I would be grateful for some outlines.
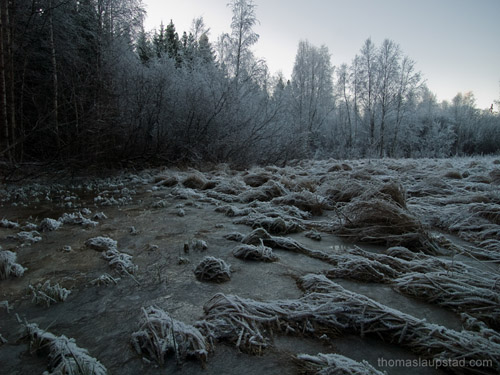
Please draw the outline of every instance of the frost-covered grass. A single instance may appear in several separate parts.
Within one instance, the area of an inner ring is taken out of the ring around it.
[[[15,277],[22,277],[26,269],[18,263],[16,263],[17,257],[16,253],[6,250],[1,250],[0,246],[0,280],[4,280],[12,276]]]
[[[131,255],[121,252],[117,248],[118,244],[117,241],[109,237],[99,236],[88,239],[85,243],[88,247],[98,251],[102,251],[102,257],[109,262],[109,266],[114,269],[115,269],[120,273],[132,274],[135,273],[138,267],[132,261],[133,257]]]
[[[57,336],[47,331],[41,329],[35,324],[26,324],[26,328],[30,342],[30,351],[47,355],[48,357],[48,367],[50,374],[93,375],[106,375],[108,370],[96,359],[90,356],[87,350],[77,346],[75,340],[67,337],[63,335]]]
[[[305,354],[300,354],[296,357],[302,372],[306,375],[346,375],[350,374],[363,375],[386,375],[386,373],[377,370],[366,361],[358,362],[344,356],[338,354],[330,353],[326,354],[320,353],[314,356]]]
[[[204,337],[197,328],[172,318],[163,310],[152,306],[147,308],[143,308],[139,326],[139,330],[132,334],[132,344],[138,354],[143,354],[148,358],[155,361],[160,365],[164,365],[169,355],[173,355],[177,362],[180,363],[191,356],[198,359],[204,363],[207,359],[209,347]]]
[[[201,281],[208,281],[220,283],[221,282],[229,281],[231,276],[231,271],[230,267],[224,260],[211,256],[205,256],[202,260],[196,267],[194,273],[197,279]]]
[[[67,289],[62,287],[57,283],[54,285],[52,285],[49,279],[42,284],[40,283],[34,286],[29,284],[29,289],[31,293],[32,297],[32,302],[38,305],[44,304],[48,307],[52,304],[65,301],[71,292],[71,291]]]
[[[450,361],[464,359],[469,365],[470,361],[483,360],[491,361],[490,366],[481,368],[482,373],[493,374],[500,370],[500,345],[478,333],[467,331],[459,332],[421,320],[376,302],[362,295],[351,292],[332,282],[323,276],[307,275],[299,281],[306,294],[298,300],[282,300],[263,302],[247,299],[232,295],[217,294],[204,306],[205,314],[204,320],[198,323],[198,328],[213,340],[224,340],[247,352],[260,353],[272,344],[272,332],[318,337],[326,335],[332,338],[348,332],[353,332],[361,336],[374,336],[390,343],[401,345],[424,357]]]

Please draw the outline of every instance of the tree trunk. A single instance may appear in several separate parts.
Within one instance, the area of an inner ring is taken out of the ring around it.
[[[9,150],[10,143],[9,120],[7,92],[7,76],[6,72],[7,68],[6,63],[7,51],[6,44],[7,24],[8,20],[7,15],[7,6],[6,1],[1,1],[0,6],[0,63],[1,107],[1,125],[2,129],[1,133],[2,137],[0,144],[2,153],[6,150],[6,155],[9,160],[11,159],[11,154]]]
[[[49,32],[51,55],[52,74],[53,94],[53,103],[52,101],[53,109],[53,116],[54,126],[56,137],[56,144],[58,151],[60,148],[60,136],[58,118],[58,82],[57,65],[57,61],[55,45],[54,38],[53,17],[52,0],[49,0]]]

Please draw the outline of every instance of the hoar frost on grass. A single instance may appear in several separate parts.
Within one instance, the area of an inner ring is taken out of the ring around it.
[[[332,353],[326,354],[318,353],[320,354],[314,355],[300,354],[296,356],[297,361],[301,371],[305,375],[355,375],[387,375],[387,373],[377,370],[366,361],[358,362],[341,355]]]
[[[132,262],[132,256],[128,254],[122,253],[115,249],[107,250],[102,253],[104,259],[108,261],[110,267],[116,269],[119,273],[123,273],[132,274],[136,272],[139,267]]]
[[[86,218],[81,212],[77,212],[75,213],[65,213],[57,220],[60,222],[64,224],[75,225],[80,225],[87,228],[92,228],[97,226],[99,222]]]
[[[85,244],[89,247],[95,250],[100,251],[105,251],[115,249],[117,248],[117,241],[109,237],[99,236],[97,237],[91,238],[86,241]]]
[[[27,333],[30,341],[29,344],[31,352],[48,356],[48,367],[50,374],[57,375],[69,374],[74,375],[106,375],[108,370],[96,359],[90,356],[87,350],[77,346],[75,340],[67,337],[63,335],[57,336],[47,331],[41,329],[35,324],[26,324]]]
[[[247,260],[251,260],[269,262],[273,262],[279,260],[279,259],[273,252],[271,248],[264,245],[261,240],[261,244],[257,246],[253,245],[242,244],[234,248],[232,252],[235,257],[240,259]]]
[[[15,277],[21,277],[27,269],[21,266],[20,264],[16,263],[17,258],[17,254],[13,252],[7,250],[3,250],[2,251],[0,247],[0,280],[4,280],[12,276]]]
[[[456,312],[465,312],[496,328],[500,327],[500,277],[493,274],[481,274],[473,268],[461,262],[441,259],[428,255],[414,253],[405,248],[395,247],[387,250],[387,254],[374,253],[355,248],[335,257],[336,263],[330,261],[335,267],[323,273],[330,279],[338,278],[358,280],[356,281],[387,283],[393,286],[398,292],[418,298],[450,309]]]
[[[448,308],[458,312],[465,312],[480,320],[486,322],[491,328],[500,329],[500,279],[493,280],[470,274],[452,274],[445,272],[440,272],[420,273],[410,273],[394,280],[394,287],[399,291],[404,294],[410,295]]]
[[[38,230],[44,232],[48,232],[53,231],[58,229],[63,225],[61,221],[49,218],[44,218],[40,223],[38,226]]]
[[[390,197],[382,199],[377,195],[368,194],[367,196],[360,196],[344,206],[340,211],[342,215],[340,224],[334,231],[335,234],[345,237],[351,240],[389,246],[403,246],[413,250],[422,251],[431,254],[436,254],[440,251],[420,221],[403,206],[398,202],[399,196],[395,199],[389,195],[384,195]]]
[[[34,243],[38,242],[42,240],[42,238],[39,232],[35,230],[31,231],[22,231],[13,236],[8,236],[8,238],[12,238],[22,242],[23,246],[25,244],[30,245]]]
[[[141,317],[139,330],[132,334],[132,344],[138,354],[142,354],[150,359],[155,361],[160,365],[164,365],[168,355],[173,354],[178,364],[187,358],[192,357],[196,358],[205,363],[209,351],[209,347],[204,337],[198,329],[192,326],[171,318],[168,313],[158,308],[152,306],[147,308],[143,308]]]
[[[376,302],[364,296],[347,290],[320,275],[307,275],[299,281],[306,294],[301,299],[262,302],[219,293],[204,305],[205,319],[196,325],[212,341],[229,341],[246,352],[259,353],[271,344],[271,339],[274,332],[298,335],[311,335],[319,338],[326,334],[331,338],[353,332],[363,337],[368,335],[378,337],[384,341],[405,346],[414,352],[427,358],[452,361],[465,360],[466,368],[452,368],[456,374],[474,373],[477,368],[468,366],[473,361],[486,361],[486,365],[478,371],[484,374],[496,374],[500,369],[500,345],[475,332],[467,331],[459,332],[421,320]]]
[[[95,286],[102,286],[113,285],[111,284],[117,285],[117,284],[120,279],[121,278],[115,278],[110,275],[106,273],[103,274],[97,278],[91,281],[91,284]]]
[[[20,227],[19,223],[8,220],[4,218],[0,220],[0,227],[12,229],[19,229]]]
[[[223,282],[230,280],[231,275],[231,271],[230,267],[226,262],[221,259],[216,258],[211,256],[207,256],[197,265],[194,271],[196,278],[201,281],[209,281],[218,283]]]
[[[32,296],[32,302],[38,305],[45,304],[48,308],[52,303],[64,302],[72,291],[66,289],[62,287],[59,284],[51,285],[49,279],[42,284],[40,283],[35,286],[29,284],[29,288]]]
[[[102,257],[108,261],[110,267],[115,269],[121,273],[133,274],[138,268],[132,261],[133,256],[118,251],[117,246],[117,241],[111,238],[102,236],[92,238],[88,239],[85,243],[87,246],[95,250],[102,251]]]

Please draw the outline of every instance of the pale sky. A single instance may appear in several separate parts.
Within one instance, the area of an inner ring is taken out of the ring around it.
[[[254,29],[261,36],[254,48],[255,56],[265,59],[272,74],[280,71],[290,79],[299,40],[306,39],[316,46],[327,45],[332,56],[332,64],[338,66],[343,63],[350,64],[366,39],[370,36],[377,46],[387,37],[399,44],[404,53],[415,61],[418,70],[422,72],[429,89],[436,94],[439,100],[450,100],[459,92],[473,91],[479,109],[487,108],[500,97],[500,0],[255,0],[257,17],[260,22]],[[230,31],[231,11],[227,6],[228,0],[143,0],[148,14],[145,25],[147,30],[157,28],[162,20],[165,25],[172,19],[180,36],[183,31],[189,31],[192,19],[203,15],[206,25],[211,28],[210,39],[214,44],[220,34]]]

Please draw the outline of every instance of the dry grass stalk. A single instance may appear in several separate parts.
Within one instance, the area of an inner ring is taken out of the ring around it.
[[[366,361],[358,362],[341,355],[332,353],[324,354],[320,353],[314,356],[305,354],[297,354],[297,361],[300,368],[300,373],[306,375],[386,375],[386,373],[377,370]]]
[[[142,354],[155,361],[160,365],[164,365],[168,355],[173,353],[178,363],[183,362],[186,358],[193,357],[199,359],[204,363],[208,357],[209,348],[204,337],[197,328],[172,318],[164,311],[158,308],[152,307],[142,309],[142,315],[140,321],[140,329],[132,334],[132,344],[138,354]]]
[[[57,336],[41,329],[35,324],[27,324],[26,327],[30,341],[30,351],[38,353],[48,355],[49,362],[48,366],[50,374],[89,375],[106,375],[108,370],[96,359],[90,356],[87,350],[77,346],[74,339],[63,336]]]
[[[21,266],[20,264],[16,263],[17,258],[17,254],[13,252],[6,250],[5,251],[0,249],[0,280],[4,280],[12,276],[17,277],[21,277],[27,269]]]
[[[221,259],[215,258],[216,257],[207,256],[197,266],[194,271],[196,278],[201,281],[210,281],[218,283],[223,282],[230,280],[231,273],[230,266],[225,262]]]

